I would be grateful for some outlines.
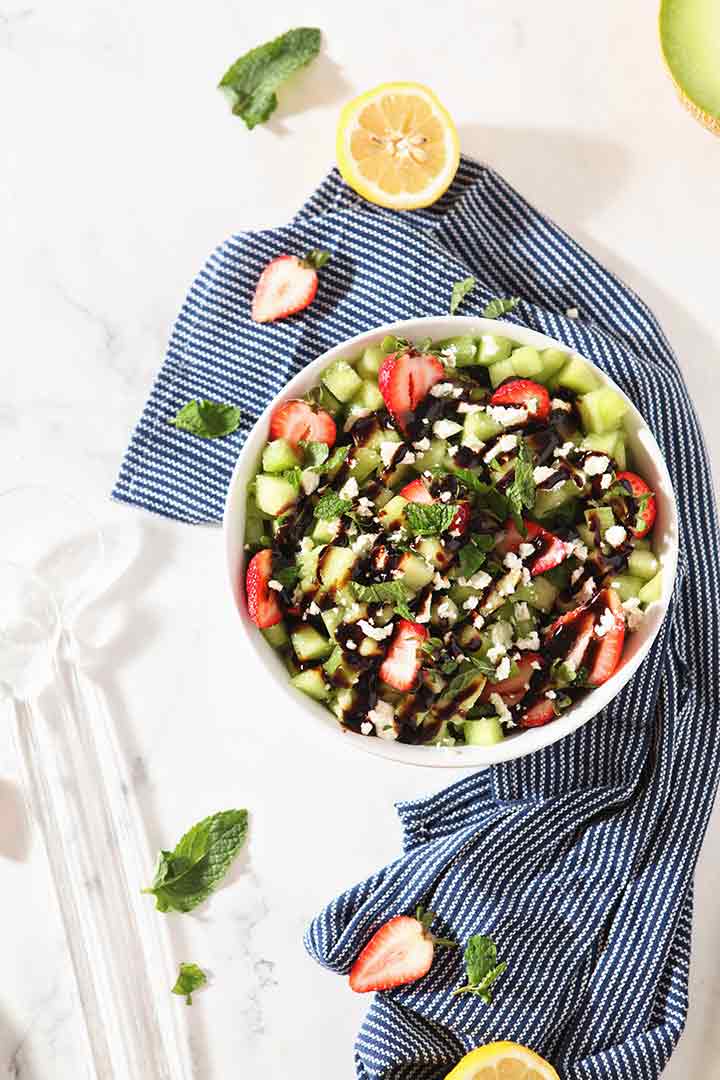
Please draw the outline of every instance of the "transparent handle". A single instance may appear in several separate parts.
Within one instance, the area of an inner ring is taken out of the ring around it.
[[[150,899],[139,895],[150,865],[138,810],[104,696],[77,664],[75,644],[67,631],[63,631],[53,659],[52,681],[38,697],[9,701],[27,794],[33,814],[43,834],[79,989],[95,1073],[99,1080],[135,1080],[144,1076],[156,1080],[190,1080],[192,1072],[185,1034],[177,1017],[177,1000],[169,992],[174,976],[168,956],[166,930]]]

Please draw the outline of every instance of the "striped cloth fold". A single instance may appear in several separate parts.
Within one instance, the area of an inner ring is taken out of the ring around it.
[[[122,465],[114,497],[190,522],[219,521],[232,468],[246,434],[270,398],[310,359],[339,341],[383,322],[446,311],[453,282],[471,272],[479,281],[462,310],[476,315],[494,295],[523,297],[510,319],[560,339],[594,361],[623,387],[642,412],[665,454],[678,500],[682,560],[670,612],[641,670],[600,715],[560,743],[527,757],[466,778],[439,795],[399,806],[405,844],[401,858],[332,902],[310,925],[305,941],[311,954],[325,966],[344,974],[374,930],[392,915],[412,911],[418,902],[436,911],[439,932],[462,942],[475,932],[491,934],[508,966],[490,1008],[471,995],[450,996],[463,979],[460,950],[439,951],[430,973],[415,985],[375,995],[357,1041],[354,1063],[361,1080],[439,1080],[464,1052],[483,1042],[507,1037],[532,1046],[554,1063],[564,1080],[650,1080],[659,1076],[682,1032],[688,1004],[693,872],[715,794],[720,751],[717,735],[720,640],[720,541],[708,461],[694,412],[671,349],[654,317],[640,299],[490,170],[464,158],[453,186],[433,208],[408,214],[393,213],[358,201],[333,171],[287,228],[235,236],[219,247],[195,281],[175,326],[166,359]],[[301,254],[315,246],[333,252],[315,301],[302,317],[260,327],[248,319],[252,289],[264,264],[280,251]],[[190,397],[232,401],[244,410],[240,431],[218,442],[199,441],[165,423]],[[579,320],[563,314],[570,306],[579,308]]]

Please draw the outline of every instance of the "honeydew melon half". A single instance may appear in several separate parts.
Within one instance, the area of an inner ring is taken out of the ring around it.
[[[663,52],[667,66],[685,104],[691,113],[713,133],[720,135],[720,0],[662,0],[660,12],[660,33]]]

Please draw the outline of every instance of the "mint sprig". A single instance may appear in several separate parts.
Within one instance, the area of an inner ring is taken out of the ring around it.
[[[342,499],[333,491],[327,491],[319,499],[314,509],[314,516],[319,520],[332,520],[341,516],[349,510],[352,505],[350,501]]]
[[[475,288],[476,280],[474,276],[469,276],[464,279],[456,281],[453,285],[452,289],[450,305],[450,314],[454,314],[466,296]]]
[[[314,28],[295,28],[266,43],[250,50],[238,59],[224,74],[218,86],[231,103],[233,114],[240,117],[250,130],[267,120],[278,105],[276,91],[287,78],[312,61],[319,53],[321,41],[321,30]]]
[[[457,511],[457,507],[451,504],[441,503],[428,504],[416,503],[408,503],[404,510],[406,521],[413,534],[420,537],[429,537],[438,536],[449,528]]]
[[[187,1006],[192,1005],[192,993],[207,983],[207,976],[197,964],[191,963],[180,963],[179,968],[179,973],[175,984],[170,992],[185,997]]]
[[[492,939],[484,935],[477,934],[472,936],[468,941],[465,950],[464,957],[467,975],[467,984],[455,990],[454,995],[469,993],[477,995],[488,1005],[492,1003],[491,985],[504,973],[508,966],[506,962],[498,963],[496,946]]]
[[[482,312],[482,316],[486,318],[497,318],[513,310],[520,303],[520,298],[515,297],[513,298],[495,298],[486,305]]]
[[[193,399],[184,405],[173,418],[167,422],[179,429],[202,438],[211,439],[223,437],[238,429],[241,418],[241,410],[235,406],[204,399]]]

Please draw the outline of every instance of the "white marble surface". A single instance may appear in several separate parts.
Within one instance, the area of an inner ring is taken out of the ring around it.
[[[720,468],[718,269],[720,242],[720,146],[683,112],[664,73],[656,38],[656,4],[609,0],[593,9],[573,2],[454,0],[441,6],[389,0],[366,0],[360,8],[319,0],[300,6],[280,0],[270,9],[224,0],[195,4],[153,0],[3,0],[0,4],[0,270],[4,311],[0,320],[0,486],[42,479],[102,500],[111,486],[124,445],[161,359],[170,326],[190,279],[213,246],[235,229],[285,222],[331,164],[338,105],[351,94],[390,78],[431,82],[458,121],[464,151],[485,159],[639,291],[655,309],[679,355]],[[352,1077],[352,1037],[367,1003],[305,957],[300,937],[304,923],[330,896],[396,855],[400,838],[391,802],[438,788],[452,778],[306,742],[300,720],[270,686],[257,685],[226,599],[220,535],[114,507],[113,521],[133,519],[143,538],[142,556],[113,589],[106,604],[113,635],[107,646],[107,689],[133,767],[152,847],[169,846],[194,820],[222,806],[247,805],[252,811],[252,837],[238,874],[197,917],[176,918],[172,925],[176,958],[197,961],[212,972],[213,984],[187,1011],[198,1080],[223,1080],[231,1075],[298,1076]],[[0,881],[4,918],[0,1004],[0,1073],[19,1080],[68,1080],[87,1075],[77,1002],[42,848],[21,810],[11,746],[0,738]],[[720,1078],[720,915],[718,911],[720,823],[715,815],[698,872],[691,1010],[686,1034],[666,1076]],[[248,134],[213,88],[225,66],[245,49],[299,22],[323,27],[323,58],[287,91],[270,126]]]

